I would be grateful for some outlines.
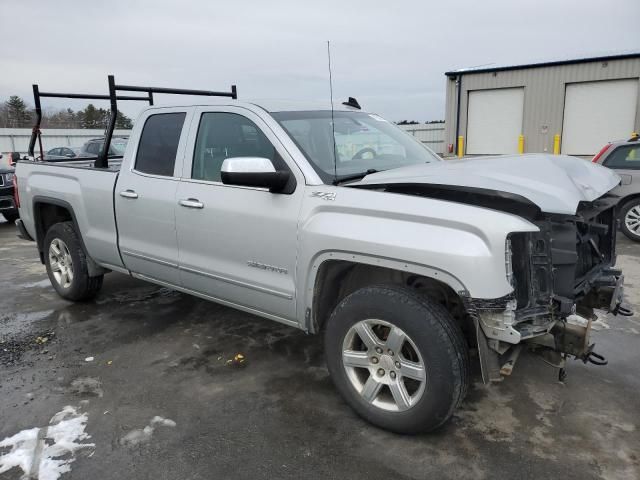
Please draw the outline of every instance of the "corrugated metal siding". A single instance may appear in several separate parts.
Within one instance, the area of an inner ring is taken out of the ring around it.
[[[441,123],[437,123],[434,124],[397,125],[401,128],[411,134],[436,153],[443,154],[445,150],[444,138],[445,132],[445,124]]]
[[[605,67],[603,62],[597,62],[482,73],[470,73],[462,75],[462,86],[460,120],[460,134],[466,137],[468,92],[474,90],[516,87],[525,87],[523,134],[525,138],[525,152],[552,152],[554,134],[562,134],[565,88],[568,83],[592,81],[635,78],[640,80],[640,58],[629,59],[608,61]],[[456,95],[455,80],[447,79],[446,130],[445,143],[455,143],[456,119]],[[640,129],[640,100],[636,108],[635,130]]]
[[[58,147],[80,147],[91,138],[96,138],[104,136],[104,129],[42,129],[42,136],[43,147],[45,151]],[[31,129],[27,128],[0,128],[0,153],[5,153],[16,151],[22,153],[26,153],[31,135]],[[113,135],[120,136],[129,136],[131,130],[115,130]]]

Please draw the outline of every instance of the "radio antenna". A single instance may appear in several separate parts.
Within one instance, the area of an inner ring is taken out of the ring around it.
[[[328,68],[329,74],[330,99],[331,107],[331,116],[332,138],[333,147],[334,165],[334,184],[337,183],[337,160],[336,143],[335,136],[334,113],[333,93],[332,80],[331,59],[330,42],[331,41],[327,41]]]

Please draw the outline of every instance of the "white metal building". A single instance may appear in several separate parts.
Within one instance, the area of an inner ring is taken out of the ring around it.
[[[104,129],[42,129],[42,135],[43,149],[46,151],[53,148],[60,147],[81,147],[84,143],[93,138],[98,138],[104,136]],[[28,146],[32,131],[30,128],[0,128],[0,153],[6,153],[16,151],[22,154],[27,153]],[[114,136],[129,136],[131,130],[114,130]]]
[[[593,155],[607,142],[626,138],[640,129],[640,52],[624,54],[522,65],[463,69],[447,72],[446,115],[446,141],[452,152],[473,155],[544,152],[583,156]]]

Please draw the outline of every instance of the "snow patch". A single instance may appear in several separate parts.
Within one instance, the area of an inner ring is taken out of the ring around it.
[[[0,456],[0,474],[19,467],[23,472],[22,479],[57,480],[61,475],[70,471],[77,451],[85,449],[95,449],[95,443],[79,443],[91,437],[85,431],[88,418],[87,413],[79,414],[76,408],[71,406],[66,406],[52,417],[47,427],[26,429],[0,442],[0,448],[11,449],[8,453]]]
[[[126,434],[123,438],[120,439],[120,444],[128,446],[134,446],[139,444],[148,442],[153,434],[157,426],[175,427],[177,423],[172,420],[158,416],[154,416],[148,425],[141,429],[135,429]]]

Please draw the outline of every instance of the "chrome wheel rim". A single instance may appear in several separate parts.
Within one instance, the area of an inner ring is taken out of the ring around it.
[[[56,238],[50,243],[49,250],[49,265],[54,278],[59,285],[63,288],[69,288],[73,280],[74,275],[72,258],[69,250],[65,242],[60,239]]]
[[[426,369],[421,355],[412,339],[401,329],[385,320],[367,319],[354,324],[347,333],[343,342],[342,363],[348,378],[353,387],[365,401],[383,410],[396,412],[409,410],[420,400],[426,388],[427,378]]]
[[[627,229],[636,235],[640,236],[640,205],[636,205],[627,211],[624,221]]]

